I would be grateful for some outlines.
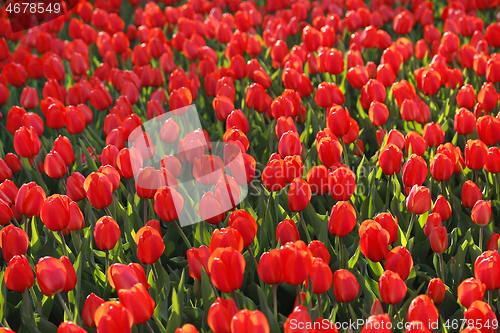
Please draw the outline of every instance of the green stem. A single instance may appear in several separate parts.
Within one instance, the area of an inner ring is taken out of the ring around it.
[[[107,274],[109,267],[109,251],[107,250],[105,250],[105,255],[106,253],[105,260],[105,270],[104,275],[105,273],[105,285],[109,284],[108,283],[108,274]]]
[[[145,325],[149,333],[154,333],[154,332],[151,327],[148,321],[147,323],[146,321]]]
[[[100,163],[98,157],[97,152],[96,150],[88,139],[82,131],[81,133],[80,133],[82,137],[87,144],[89,148],[91,148],[92,151],[96,160],[96,164],[98,164]]]
[[[61,230],[58,232],[61,239],[62,248],[63,252],[64,255],[69,258],[69,253],[66,247],[67,246],[65,240],[62,230]]]
[[[238,309],[239,310],[241,309],[239,303],[235,290],[234,289],[231,293],[232,297],[233,298]]]
[[[444,284],[445,282],[444,265],[443,258],[443,254],[438,254],[439,258],[440,267],[441,279],[443,282]]]
[[[176,220],[173,221],[173,222],[181,237],[185,243],[189,250],[190,249],[192,248],[191,244],[182,230],[178,224]]]
[[[398,322],[402,322],[401,317],[400,317],[398,309],[396,304],[392,304],[393,310],[396,314]]]
[[[349,166],[349,162],[348,155],[345,143],[344,142],[343,137],[340,137],[340,141],[342,145],[343,149],[344,157],[344,163],[348,168]]]
[[[146,199],[142,199],[144,200],[144,226],[148,221],[148,199],[144,198]]]
[[[488,290],[488,303],[490,306],[490,307],[492,306],[493,298],[493,290]]]
[[[278,285],[273,285],[273,293],[274,317],[276,321],[278,320],[277,309],[277,289]]]
[[[317,299],[319,315],[319,318],[323,318],[323,313],[321,299],[321,294],[317,294]]]
[[[392,175],[388,177],[387,187],[386,200],[386,210],[389,210],[390,208],[390,189],[392,177]]]
[[[69,320],[73,322],[73,317],[71,312],[64,301],[60,293],[56,293],[57,297],[69,319]]]
[[[110,207],[105,207],[103,208],[107,215],[111,217],[113,217],[109,208]]]
[[[299,306],[300,305],[302,305],[301,293],[300,289],[300,285],[296,285],[296,291],[298,299]]]
[[[164,326],[163,326],[161,322],[156,315],[153,314],[152,318],[155,323],[158,327],[162,333],[166,333],[166,330]]]
[[[337,236],[339,241],[339,249],[338,253],[340,260],[340,268],[343,269],[345,268],[344,263],[344,249],[343,251],[344,246],[343,242],[342,237]]]
[[[307,239],[309,245],[311,242],[311,237],[307,228],[307,226],[304,219],[302,211],[300,213],[299,211],[300,220],[303,228],[306,235],[306,239]]]
[[[483,239],[483,228],[485,227],[481,226],[480,225],[479,236],[479,248],[481,251],[482,253]]]
[[[35,306],[35,308],[38,308],[38,300],[34,289],[33,286],[29,289],[29,291],[33,300],[33,302]]]
[[[407,246],[410,238],[410,237],[413,226],[415,219],[415,214],[412,213],[411,219],[408,227],[407,232],[405,238]]]

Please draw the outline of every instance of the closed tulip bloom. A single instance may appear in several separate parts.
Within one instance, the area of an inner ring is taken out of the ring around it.
[[[281,284],[283,281],[282,265],[280,253],[278,249],[272,249],[271,251],[263,253],[259,260],[258,267],[258,273],[259,277],[264,283],[272,285]]]
[[[50,297],[59,292],[63,291],[66,285],[66,281],[68,277],[68,273],[66,267],[62,261],[52,257],[44,257],[40,259],[35,267],[37,281],[41,291],[45,296]]]
[[[479,137],[482,142],[487,145],[496,145],[500,140],[500,121],[499,119],[489,115],[486,115],[481,117],[477,120],[476,127]]]
[[[318,155],[322,164],[326,167],[329,168],[335,164],[341,162],[341,157],[343,152],[343,148],[340,142],[335,138],[325,137],[321,139],[317,145]]]
[[[169,222],[178,218],[182,209],[184,202],[183,196],[173,189],[165,186],[157,189],[154,199],[154,207],[155,211],[164,222]]]
[[[359,241],[361,251],[370,261],[375,262],[379,262],[384,259],[389,251],[388,247],[389,241],[389,233],[384,229],[376,222],[372,220],[365,220],[361,225],[359,229],[360,241]]]
[[[54,151],[56,151],[62,158],[67,166],[71,165],[74,161],[75,160],[75,156],[73,150],[70,140],[66,137],[59,135],[54,142],[53,152]]]
[[[13,216],[13,212],[9,204],[0,198],[0,225],[7,225],[11,220]],[[1,198],[1,194],[0,196]]]
[[[14,255],[10,260],[8,266],[5,271],[4,280],[7,288],[13,291],[22,293],[27,289],[31,288],[34,282],[33,270],[27,258],[23,255]]]
[[[329,191],[328,182],[328,175],[329,171],[324,165],[320,165],[318,166],[314,166],[308,171],[306,179],[310,186],[312,193],[319,195],[323,195]]]
[[[301,178],[303,177],[303,164],[302,159],[300,156],[296,155],[294,156],[289,156],[285,157],[284,161],[284,165],[286,177],[286,181],[287,183],[291,183],[294,179],[298,177]]]
[[[126,308],[122,303],[114,301],[108,301],[101,304],[96,310],[94,318],[98,332],[117,332],[130,333],[134,320],[133,315]]]
[[[229,226],[237,230],[242,237],[244,243],[244,247],[250,246],[253,242],[255,238],[257,231],[257,224],[255,220],[251,214],[244,210],[240,209],[241,210],[236,210],[231,213],[229,217],[228,222]]]
[[[491,219],[491,202],[489,201],[482,200],[478,200],[472,208],[471,217],[474,223],[479,225],[481,226],[485,226],[489,224]]]
[[[337,301],[341,303],[350,302],[358,297],[360,287],[359,283],[354,275],[349,271],[345,269],[339,269],[334,272],[333,284],[334,294]]]
[[[314,258],[310,275],[310,278],[312,283],[313,293],[316,294],[322,294],[328,291],[332,285],[333,274],[331,268],[320,258]],[[309,288],[309,283],[307,279],[304,287]]]
[[[279,160],[275,159],[276,160],[269,161],[264,169],[262,173],[262,181],[264,185],[268,190],[273,191],[278,191],[285,187],[286,183],[284,164],[283,160]]]
[[[391,319],[388,314],[384,313],[384,314],[370,316],[367,320],[361,331],[363,333],[391,333],[392,331],[390,327],[392,327],[391,324]]]
[[[44,165],[44,169],[46,174],[51,178],[58,179],[65,175],[68,169],[66,164],[61,156],[58,152],[53,150],[48,153],[45,158]]]
[[[139,169],[143,167],[143,159],[141,153],[137,149],[133,148],[127,149],[129,148],[125,148],[120,151],[117,160],[117,165],[119,169],[122,176],[128,179],[133,178],[137,174]]]
[[[346,167],[337,168],[329,174],[329,185],[330,193],[333,199],[339,201],[348,201],[353,194],[356,188],[356,176],[352,170]]]
[[[387,121],[389,116],[389,111],[387,107],[384,103],[377,101],[372,101],[369,108],[368,112],[369,118],[373,126],[377,127],[380,126],[384,125]]]
[[[379,281],[379,290],[381,297],[383,303],[388,304],[396,304],[402,301],[406,295],[407,289],[406,285],[398,274],[389,270],[387,270],[380,276]]]
[[[14,174],[18,173],[22,168],[22,164],[18,156],[12,153],[7,153],[4,160],[5,162],[12,172]],[[5,177],[5,179],[9,178],[11,177]],[[0,178],[1,180],[1,176]]]
[[[326,123],[328,128],[338,137],[345,135],[349,131],[350,123],[350,118],[348,110],[338,105],[334,105],[327,110],[327,114]]]
[[[38,216],[44,202],[46,198],[46,195],[42,188],[34,182],[30,182],[21,186],[15,197],[15,201],[16,209],[20,214],[25,215],[29,217],[34,216]]]
[[[58,328],[57,333],[83,333],[87,332],[85,330],[74,323],[70,321],[66,321],[62,323],[61,323],[59,327]]]
[[[469,278],[462,281],[458,287],[457,292],[458,300],[463,307],[468,308],[476,301],[479,300],[483,300],[486,289],[486,285],[478,279],[474,278]]]
[[[441,127],[442,126],[438,123],[434,123],[430,122],[432,123],[427,123],[424,127],[423,131],[423,135],[428,147],[436,147],[444,143],[444,134],[445,134]]]
[[[424,233],[427,237],[430,237],[430,235],[433,229],[439,227],[439,228],[443,226],[442,221],[442,219],[439,213],[431,213],[427,218],[425,225],[423,229]]]
[[[29,242],[28,236],[25,231],[13,225],[9,225],[0,230],[0,248],[2,248],[2,255],[5,261],[9,262],[11,258],[17,255],[25,255],[28,248]]]
[[[140,264],[136,263],[132,263],[128,265],[117,263],[111,265],[108,269],[107,274],[109,283],[111,287],[117,290],[124,289],[129,289],[137,283],[142,283],[146,289],[150,288],[143,268]]]
[[[297,329],[297,323],[301,323],[301,327],[306,328],[301,331],[307,332],[307,331],[311,332],[311,328],[313,323],[306,307],[307,306],[296,304],[292,312],[287,319],[283,325],[285,333],[291,333],[295,332],[301,329]]]
[[[112,202],[113,198],[112,193],[113,187],[107,176],[101,173],[92,172],[86,179],[84,183],[84,188],[86,191],[88,199],[94,208],[98,209],[102,209],[104,207],[108,207]]]
[[[191,324],[185,324],[181,327],[176,329],[175,333],[199,333],[195,326]]]
[[[445,181],[449,179],[453,173],[454,167],[453,163],[447,155],[439,153],[432,158],[430,164],[430,168],[431,174],[436,181]]]
[[[70,201],[69,197],[62,195],[54,194],[45,200],[40,211],[40,216],[42,221],[49,230],[55,231],[59,231],[67,227],[69,223],[70,217],[69,205]]]
[[[499,101],[500,97],[499,93],[495,90],[493,83],[489,82],[485,82],[481,88],[477,96],[477,101],[482,105],[483,109],[487,112],[491,111],[495,108]]]
[[[434,304],[441,304],[445,298],[446,288],[443,282],[440,278],[433,278],[429,283],[427,290],[427,295],[433,300]]]
[[[279,141],[278,151],[282,157],[290,156],[295,155],[300,155],[302,150],[302,144],[301,146],[300,138],[298,134],[292,131],[288,131],[282,135]]]
[[[120,236],[120,229],[116,221],[112,217],[108,216],[103,216],[96,222],[94,230],[94,238],[96,242],[97,247],[101,250],[106,250],[108,251],[114,248]]]
[[[93,293],[92,293],[87,296],[82,312],[82,318],[85,325],[86,326],[91,328],[95,327],[95,325],[94,316],[97,309],[100,305],[104,303],[104,300]]]
[[[132,315],[134,324],[142,324],[148,321],[152,316],[154,312],[155,307],[155,303],[149,294],[146,289],[141,283],[137,283],[129,289],[122,289],[118,291],[118,295],[121,303]]]
[[[289,284],[298,285],[303,283],[309,275],[312,268],[313,258],[311,252],[303,241],[299,240],[293,243],[287,243],[281,246],[280,251],[282,266],[284,281]]]
[[[440,254],[444,252],[448,249],[448,234],[446,228],[447,227],[436,227],[431,230],[429,237],[429,238],[431,245],[432,250],[436,253]]]
[[[407,99],[402,102],[401,108],[400,106],[400,114],[402,119],[406,121],[414,121],[418,118],[419,110],[417,103],[413,100]]]
[[[80,173],[75,171],[71,175],[71,176],[67,178],[67,189],[66,194],[71,200],[75,201],[79,201],[85,198],[86,196],[86,192],[83,185],[84,185],[85,177]]]
[[[462,192],[461,197],[462,201],[462,205],[467,208],[473,208],[477,201],[481,200],[482,196],[482,193],[478,186],[472,181],[468,180],[464,184],[462,188]]]
[[[500,173],[500,150],[499,148],[495,146],[496,147],[491,147],[488,149],[488,153],[486,162],[484,167],[486,171],[487,171],[494,174]]]
[[[427,148],[427,144],[423,136],[421,136],[418,132],[412,131],[408,132],[405,138],[405,148],[408,155],[409,153],[410,146],[411,148],[412,154],[415,154],[419,156],[423,156]]]
[[[231,323],[233,316],[239,311],[233,299],[229,298],[228,300],[218,297],[215,301],[211,306],[208,312],[207,321],[209,326],[214,333],[226,333],[231,332]]]
[[[414,185],[411,190],[406,200],[406,207],[409,212],[419,215],[423,214],[428,211],[431,207],[432,203],[431,198],[430,191],[427,187]]]
[[[490,238],[487,243],[487,250],[496,251],[498,251],[498,241],[500,238],[500,234],[493,232]]]
[[[210,244],[209,249],[210,253],[212,253],[218,248],[222,248],[231,247],[236,250],[240,252],[243,250],[243,239],[239,232],[235,229],[231,227],[226,227],[228,228],[223,228],[214,230]]]
[[[276,241],[282,243],[280,244],[285,244],[289,242],[294,242],[300,239],[300,235],[297,227],[294,221],[290,219],[285,219],[279,223],[276,229]]]
[[[330,264],[330,255],[327,249],[324,244],[320,241],[316,240],[313,240],[308,246],[313,256],[313,258],[319,258],[323,260],[326,264]]]
[[[65,269],[66,273],[66,282],[64,287],[61,292],[68,292],[74,289],[76,285],[77,279],[76,273],[74,269],[73,265],[69,259],[65,256],[61,256],[59,260],[63,265]]]
[[[201,280],[201,268],[203,268],[207,274],[209,274],[208,269],[208,260],[210,256],[210,252],[207,246],[203,245],[198,248],[192,248],[187,251],[187,256],[189,268],[189,273],[192,278],[196,280]]]
[[[381,149],[379,156],[379,164],[383,171],[385,175],[391,176],[395,174],[399,174],[401,168],[401,164],[403,157],[403,153],[398,147],[390,143],[385,146]]]
[[[213,193],[209,191],[209,192],[205,193],[201,199],[199,204],[198,213],[202,219],[208,223],[213,224],[217,224],[221,222],[225,219],[226,211],[223,210],[221,204],[219,197]]]
[[[412,300],[408,309],[407,316],[407,322],[418,321],[422,322],[424,326],[428,327],[430,331],[432,329],[432,325],[439,319],[439,313],[435,305],[433,304],[431,299],[426,295],[419,295]]]
[[[476,126],[476,118],[472,112],[464,108],[460,108],[455,115],[454,120],[454,131],[461,135],[465,135],[469,134],[475,130]]]
[[[332,209],[328,225],[328,228],[331,234],[340,237],[344,237],[352,231],[356,225],[356,212],[354,208],[349,201],[338,201]]]
[[[270,329],[269,324],[265,315],[259,310],[251,311],[247,309],[243,309],[235,314],[234,315],[231,321],[231,333],[245,333],[249,332],[262,333],[269,333]]]
[[[495,290],[500,288],[500,255],[495,251],[485,251],[479,256],[477,258],[474,265],[474,274],[476,279],[478,279],[485,284],[487,290]]]
[[[490,305],[486,303],[481,300],[477,300],[472,303],[464,312],[464,318],[467,322],[473,324],[467,326],[471,328],[475,327],[481,330],[481,332],[488,333],[494,333],[498,330],[495,326],[485,325],[485,323],[497,322],[497,318],[495,314]]]
[[[21,106],[27,109],[33,109],[37,107],[39,103],[39,101],[36,89],[28,86],[26,86],[22,91],[20,101]]]
[[[427,95],[433,96],[434,95],[438,92],[441,85],[441,77],[438,71],[432,68],[429,68],[424,70],[421,81],[422,86],[421,89],[424,94]]]
[[[85,128],[86,124],[86,120],[85,115],[79,107],[73,106],[66,107],[65,118],[66,128],[70,134],[80,134]]]
[[[306,208],[310,201],[312,193],[308,183],[301,178],[295,178],[291,183],[288,192],[289,205],[289,209],[293,212],[301,212]]]
[[[403,280],[407,279],[410,273],[413,266],[413,260],[411,255],[407,248],[402,246],[398,246],[392,249],[386,256],[385,269],[392,271],[398,274]]]
[[[12,171],[7,164],[3,159],[0,159],[0,181],[3,182],[4,180],[12,178],[13,174]]]
[[[36,156],[39,152],[41,147],[41,143],[33,127],[29,127],[29,128],[22,126],[14,133],[14,148],[17,154],[22,157],[29,158]]]
[[[375,222],[379,223],[383,229],[387,230],[390,236],[389,243],[391,244],[397,241],[398,237],[398,221],[397,217],[392,216],[391,213],[385,212],[386,213],[381,213],[379,214],[374,218]]]
[[[457,105],[461,108],[469,109],[473,109],[476,103],[476,96],[473,85],[467,84],[460,88],[460,89],[456,97]]]
[[[208,268],[210,273],[210,277],[214,285],[223,292],[229,293],[241,287],[243,280],[243,275],[245,268],[245,261],[243,256],[239,251],[232,248],[217,248],[211,255],[208,262]]]

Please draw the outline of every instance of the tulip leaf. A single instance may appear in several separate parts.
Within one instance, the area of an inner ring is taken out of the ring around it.
[[[368,259],[367,261],[369,266],[375,274],[378,278],[379,277],[383,274],[384,270],[382,266],[379,262],[372,262],[372,261]]]
[[[58,327],[54,324],[50,322],[46,319],[42,317],[38,317],[37,320],[38,327],[41,332],[48,333],[55,333],[58,331]]]
[[[257,285],[254,287],[256,287],[258,294],[260,306],[260,310],[263,312],[267,319],[268,320],[271,332],[279,332],[279,328],[278,323],[276,319],[273,314],[273,312],[269,307],[266,296],[265,295],[261,288]]]
[[[358,261],[360,253],[360,246],[358,246],[354,255],[349,259],[348,263],[348,267],[351,271],[353,269]]]
[[[167,323],[166,332],[169,333],[175,333],[176,329],[180,327],[181,321],[181,304],[182,300],[178,298],[178,295],[175,287],[172,290],[172,300],[171,313]]]
[[[216,299],[214,291],[210,282],[210,278],[209,277],[205,271],[203,267],[201,270],[201,289],[202,295],[204,312],[208,314],[208,312],[211,306],[215,300]]]
[[[0,297],[0,320],[1,322],[4,318],[5,311],[6,305],[6,299],[7,293],[6,295],[7,290],[4,278],[5,270],[2,270],[0,273],[1,288]]]

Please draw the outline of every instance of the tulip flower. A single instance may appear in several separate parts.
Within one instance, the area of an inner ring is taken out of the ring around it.
[[[40,151],[41,143],[32,126],[28,128],[23,126],[14,132],[14,148],[16,152],[19,156],[27,158],[31,158],[37,155]]]
[[[337,301],[342,303],[346,302],[350,302],[358,297],[360,285],[356,278],[352,273],[347,270],[343,269],[339,269],[334,272],[333,284],[334,288],[334,294]]]
[[[331,212],[329,221],[328,228],[331,234],[340,237],[344,237],[352,231],[356,225],[356,212],[354,208],[349,201],[338,201],[334,206]]]
[[[173,189],[163,186],[158,189],[154,197],[154,207],[155,211],[163,221],[168,222],[178,219],[184,203],[184,199],[183,196]]]
[[[328,179],[329,185],[330,193],[333,199],[339,201],[348,201],[353,194],[356,188],[356,177],[353,171],[346,167],[340,167],[331,172]]]
[[[441,304],[445,298],[446,288],[443,282],[440,278],[433,278],[429,283],[427,290],[427,295],[431,298],[435,305],[436,304]]]
[[[266,333],[270,333],[270,328],[267,319],[263,313],[258,310],[252,311],[244,309],[234,314],[230,325],[232,333],[258,332]]]
[[[121,303],[132,315],[134,324],[142,324],[146,322],[150,319],[154,312],[155,307],[155,303],[149,294],[146,289],[141,283],[137,283],[129,289],[122,289],[118,291],[118,295]]]
[[[330,262],[330,255],[327,249],[324,244],[320,241],[316,240],[313,240],[308,246],[313,256],[313,258],[318,258],[322,259],[325,263],[329,264]]]
[[[499,275],[500,269],[500,255],[495,251],[484,251],[481,255],[477,257],[474,266],[474,274],[475,278],[479,280],[485,284],[487,290],[495,290],[500,288],[500,279]]]
[[[150,288],[143,268],[140,264],[134,263],[127,265],[117,263],[110,266],[107,271],[107,276],[111,287],[117,290],[125,289],[129,289],[137,283],[142,283],[146,289]]]
[[[406,206],[409,212],[415,214],[420,215],[426,212],[431,208],[432,202],[430,197],[430,193],[429,189],[424,186],[420,186],[414,185],[411,190],[406,200]]]
[[[458,300],[463,307],[468,308],[476,301],[479,300],[483,300],[486,289],[486,285],[478,279],[473,278],[469,278],[462,281],[458,287],[457,292]]]
[[[67,268],[63,260],[59,260],[51,257],[42,257],[38,262],[35,268],[36,275],[38,284],[42,293],[48,297],[50,297],[59,292],[63,291],[66,287],[67,281],[70,276],[68,272]],[[67,257],[61,257],[62,259]],[[73,272],[74,275],[74,269]]]
[[[82,312],[82,317],[83,321],[86,326],[91,328],[95,327],[94,315],[99,306],[104,303],[104,300],[93,293],[92,293],[87,296]]]
[[[312,268],[313,260],[312,254],[303,241],[299,240],[293,243],[287,243],[281,246],[280,251],[284,281],[289,284],[298,285],[302,284],[308,277]]]
[[[57,333],[85,333],[86,331],[82,328],[78,326],[74,323],[70,321],[66,321],[62,323],[61,323],[58,328]]]
[[[242,210],[236,210],[231,213],[228,219],[229,226],[237,230],[242,237],[244,242],[244,247],[250,246],[253,242],[255,238],[257,231],[257,225],[255,220],[252,215],[246,211],[241,209]]]
[[[240,233],[235,229],[231,227],[226,227],[228,228],[223,228],[214,230],[210,244],[209,249],[210,253],[212,253],[218,248],[222,248],[231,247],[236,250],[240,252],[242,251],[244,246],[243,239]]]
[[[97,247],[101,250],[108,251],[114,248],[120,236],[120,229],[116,221],[112,217],[108,216],[103,216],[95,223],[94,232],[94,238],[96,242]]]
[[[245,261],[242,254],[239,251],[232,248],[217,248],[212,253],[208,262],[208,271],[209,269],[211,279],[215,286],[223,292],[229,293],[241,287],[243,280],[243,275],[245,267]],[[232,273],[228,275],[230,271]]]
[[[475,327],[479,329],[481,326],[481,332],[490,333],[496,332],[496,328],[494,326],[488,327],[479,323],[493,322],[497,322],[497,318],[495,314],[490,305],[480,300],[476,300],[464,312],[464,319],[473,324],[468,327]]]
[[[215,301],[211,306],[208,312],[207,321],[210,328],[216,333],[231,332],[231,322],[234,315],[238,312],[238,308],[237,308],[233,299],[229,298],[228,300],[218,297]]]
[[[393,217],[390,213],[386,212],[387,213],[381,213],[379,214],[374,218],[375,222],[379,223],[383,229],[384,229],[388,232],[390,237],[389,241],[390,245],[397,241],[398,237],[398,221],[397,217]]]
[[[443,195],[439,195],[434,203],[434,205],[431,214],[432,216],[432,213],[437,213],[439,214],[441,219],[443,220],[447,220],[451,217],[452,209],[451,211],[451,206],[450,204]]]
[[[473,182],[469,180],[464,183],[464,184],[462,188],[462,195],[461,193],[462,200],[462,204],[464,207],[471,208],[475,205],[477,201],[481,200],[482,196],[482,193],[478,186]]]
[[[113,301],[108,301],[103,303],[99,306],[95,312],[94,318],[96,326],[98,331],[107,332],[130,332],[133,324],[134,324],[134,317],[130,312],[124,305],[119,302]]]
[[[328,265],[320,258],[314,258],[311,270],[310,277],[312,283],[313,293],[316,294],[322,294],[328,291],[332,285],[333,280],[333,276],[332,271]],[[307,279],[304,287],[309,288],[309,283]]]
[[[113,198],[112,193],[113,187],[107,176],[101,173],[95,173],[95,172],[88,175],[84,183],[84,188],[87,194],[88,199],[94,208],[99,209],[108,207],[112,202]]]
[[[294,242],[300,239],[300,235],[297,227],[294,221],[290,219],[285,219],[279,223],[276,229],[276,241],[282,243],[280,244],[285,244],[289,242]]]
[[[431,299],[426,295],[419,295],[412,300],[408,309],[407,315],[406,322],[418,321],[422,322],[424,326],[431,330],[435,328],[436,323],[439,318],[439,313],[435,305],[433,304]]]
[[[469,134],[475,130],[476,126],[476,119],[473,113],[465,108],[460,108],[456,113],[454,119],[454,131],[461,135],[465,135]]]
[[[431,247],[434,252],[438,254],[442,254],[444,252],[448,249],[448,235],[447,231],[445,227],[436,227],[431,230],[429,237],[430,243],[431,243]]]
[[[0,248],[2,248],[2,254],[4,261],[9,262],[15,255],[25,255],[29,245],[29,240],[28,236],[24,230],[13,225],[8,225],[0,230]]]
[[[389,233],[384,229],[376,222],[372,220],[365,220],[361,225],[359,229],[360,241],[360,248],[362,253],[370,260],[374,262],[379,262],[384,259],[388,252],[389,237]]]
[[[391,176],[400,172],[401,168],[401,164],[403,157],[402,151],[396,146],[393,144],[389,143],[381,149],[379,156],[379,164],[382,170],[386,175]]]
[[[301,323],[301,327],[304,327],[305,332],[306,331],[311,329],[313,324],[306,307],[303,305],[298,305],[294,307],[292,312],[287,319],[283,325],[285,333],[291,333],[297,331],[298,327],[297,323]]]
[[[62,195],[55,194],[45,199],[45,200],[40,211],[40,216],[42,221],[49,230],[56,231],[60,231],[69,225],[70,218],[70,214],[69,205],[70,201],[69,197]]]
[[[380,332],[384,333],[388,333],[392,332],[391,328],[392,326],[391,321],[391,317],[390,319],[389,315],[384,313],[384,314],[370,316],[367,320],[361,331],[363,333],[380,333]]]
[[[22,293],[27,289],[31,288],[34,282],[33,270],[27,258],[23,255],[15,255],[10,259],[8,267],[5,271],[4,280],[7,288],[13,291]]]
[[[192,248],[187,251],[187,256],[189,268],[189,273],[192,278],[196,280],[201,280],[201,268],[203,268],[207,274],[209,274],[208,267],[208,260],[210,256],[210,252],[207,246],[203,245],[198,248]]]

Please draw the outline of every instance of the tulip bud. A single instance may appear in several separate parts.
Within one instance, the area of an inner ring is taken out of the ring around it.
[[[350,302],[358,296],[359,292],[359,284],[356,278],[352,273],[347,270],[343,269],[339,269],[334,272],[334,295],[338,302],[342,303],[346,302]]]
[[[465,307],[465,308],[469,308],[474,301],[479,300],[483,300],[486,289],[486,285],[478,279],[474,278],[469,278],[462,281],[458,287],[457,291],[458,299],[461,305]]]
[[[92,293],[88,295],[83,308],[82,313],[82,318],[85,325],[90,328],[95,327],[94,315],[97,309],[100,305],[104,303],[104,300],[93,293]]]
[[[440,278],[433,278],[429,283],[427,291],[427,295],[433,300],[434,304],[438,304],[442,303],[445,297],[446,289],[446,288],[444,284]]]

